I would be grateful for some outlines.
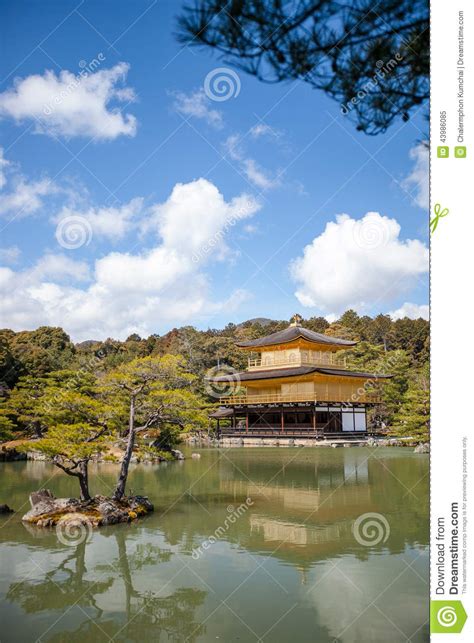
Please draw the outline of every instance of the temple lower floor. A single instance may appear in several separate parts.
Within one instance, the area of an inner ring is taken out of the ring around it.
[[[302,404],[239,406],[221,408],[214,416],[218,424],[218,432],[223,436],[243,437],[247,436],[262,437],[279,435],[283,437],[334,436],[339,434],[348,437],[367,433],[367,406],[355,405],[323,405],[315,403]]]

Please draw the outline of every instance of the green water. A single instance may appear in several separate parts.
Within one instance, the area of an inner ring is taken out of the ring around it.
[[[18,511],[12,516],[0,516],[0,638],[2,642],[91,641],[266,641],[274,643],[337,642],[428,641],[428,457],[403,449],[332,448],[316,449],[251,449],[201,450],[201,458],[154,466],[136,465],[129,481],[133,493],[147,493],[155,505],[155,513],[139,522],[94,531],[81,542],[77,533],[57,536],[56,531],[25,527],[19,520],[28,507],[28,493],[45,485],[60,497],[77,493],[74,481],[44,462],[0,464],[0,499]],[[112,464],[95,467],[91,479],[93,492],[108,493],[117,470]],[[353,529],[358,517],[374,512],[381,529],[367,534]]]

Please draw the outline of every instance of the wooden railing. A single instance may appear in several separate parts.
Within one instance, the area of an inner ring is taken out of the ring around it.
[[[295,357],[292,359],[287,357],[275,358],[249,358],[248,363],[248,371],[277,367],[294,367],[307,365],[312,366],[322,366],[340,368],[346,368],[346,358],[336,357],[332,355],[328,355],[327,358],[313,358],[302,356]]]
[[[220,397],[219,403],[226,405],[247,405],[280,403],[303,402],[328,402],[326,403],[336,402],[353,404],[364,403],[379,403],[382,401],[380,393],[371,392],[359,393],[355,392],[353,397],[342,394],[333,393],[316,397],[314,394],[304,393],[285,394],[239,395]]]

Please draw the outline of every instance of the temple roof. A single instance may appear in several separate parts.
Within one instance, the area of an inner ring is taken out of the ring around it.
[[[241,348],[255,348],[282,344],[294,341],[300,338],[313,343],[320,344],[344,346],[354,346],[357,342],[332,337],[306,329],[298,325],[292,324],[282,331],[278,331],[267,336],[253,340],[242,342],[237,342],[236,345]]]
[[[391,375],[370,373],[361,371],[349,371],[342,369],[321,367],[317,366],[300,366],[295,367],[256,371],[235,373],[214,378],[209,378],[209,381],[218,382],[239,382],[291,377],[300,377],[308,374],[315,373],[337,376],[362,378],[374,380],[381,379],[386,379],[392,377]]]
[[[233,414],[233,409],[226,407],[219,407],[218,409],[213,412],[209,414],[209,417],[216,419],[221,419],[231,417]]]

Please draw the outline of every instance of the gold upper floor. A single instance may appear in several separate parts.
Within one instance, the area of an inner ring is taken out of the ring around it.
[[[325,366],[344,369],[348,367],[346,357],[342,355],[342,351],[334,351],[310,349],[297,347],[289,348],[275,348],[271,350],[266,350],[254,355],[250,356],[248,360],[248,372],[302,366]]]

